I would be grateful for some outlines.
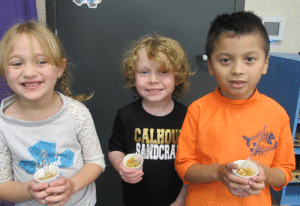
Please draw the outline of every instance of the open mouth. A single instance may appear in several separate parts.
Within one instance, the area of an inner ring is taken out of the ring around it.
[[[246,83],[245,81],[230,81],[230,83],[233,88],[238,88],[236,89],[244,87]]]
[[[27,90],[33,90],[39,87],[40,87],[41,83],[42,82],[25,82],[20,84]]]
[[[152,93],[154,94],[159,92],[163,90],[164,89],[146,89],[147,92]]]

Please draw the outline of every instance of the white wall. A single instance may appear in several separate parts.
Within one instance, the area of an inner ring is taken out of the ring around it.
[[[245,11],[252,11],[256,14],[261,17],[284,17],[285,21],[284,36],[282,41],[274,42],[271,43],[271,48],[270,52],[287,53],[300,53],[300,0],[245,0]]]

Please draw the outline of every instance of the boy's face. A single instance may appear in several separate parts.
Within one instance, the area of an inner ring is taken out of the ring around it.
[[[139,52],[139,58],[136,64],[137,70],[135,76],[135,86],[139,94],[143,99],[144,102],[151,103],[165,103],[171,100],[173,92],[175,88],[175,74],[172,72],[163,72],[161,66],[158,62],[148,59],[145,49],[141,49]],[[165,55],[161,54],[162,59],[166,59]]]
[[[214,49],[208,62],[208,69],[210,74],[215,76],[220,86],[220,93],[225,97],[232,99],[247,99],[251,97],[257,84],[259,81],[262,75],[267,73],[269,56],[266,58],[265,50],[264,50],[262,37],[257,33],[251,33],[251,34],[236,36],[233,37],[223,34],[215,44]]]

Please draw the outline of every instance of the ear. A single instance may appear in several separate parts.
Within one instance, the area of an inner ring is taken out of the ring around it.
[[[210,60],[209,59],[205,60],[207,61],[208,70],[210,75],[213,76],[215,75],[213,69],[213,67]]]
[[[268,55],[265,61],[264,66],[262,71],[262,75],[265,75],[267,72],[269,64],[269,60],[270,56]]]
[[[61,63],[59,67],[58,68],[58,77],[59,79],[62,75],[66,67],[66,60],[67,59],[63,58]]]

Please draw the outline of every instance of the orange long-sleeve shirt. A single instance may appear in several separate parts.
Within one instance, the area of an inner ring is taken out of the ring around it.
[[[246,159],[251,153],[260,135],[262,135],[262,141],[255,155],[251,158],[269,167],[275,167],[281,169],[284,173],[286,177],[286,185],[292,178],[291,172],[295,169],[295,158],[291,132],[289,118],[285,110],[274,100],[260,93],[256,90],[252,97],[246,100],[238,100],[228,99],[220,95],[217,88],[215,91],[197,100],[191,104],[189,108],[183,124],[179,139],[175,163],[175,168],[185,184],[189,183],[183,179],[188,168],[195,163],[207,165],[214,164],[223,164],[240,159]],[[213,182],[204,184],[190,184],[188,188],[188,192],[185,203],[189,206],[197,205],[214,206],[240,205],[245,206],[249,205],[262,206],[272,205],[271,200],[270,190],[267,185],[261,192],[261,194],[244,198],[240,198],[231,194],[225,185],[221,182]],[[268,125],[265,130],[264,125]],[[282,188],[273,188],[279,190]]]

